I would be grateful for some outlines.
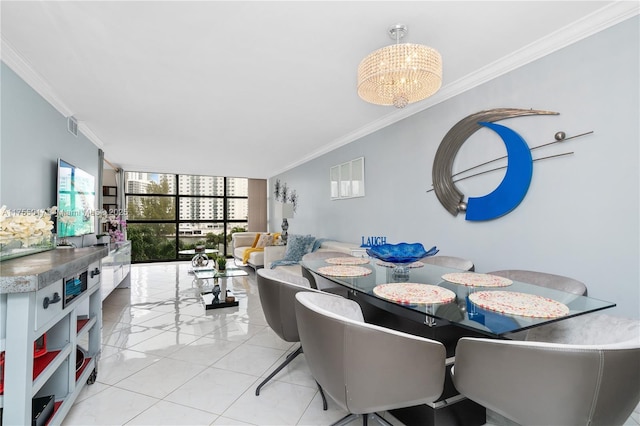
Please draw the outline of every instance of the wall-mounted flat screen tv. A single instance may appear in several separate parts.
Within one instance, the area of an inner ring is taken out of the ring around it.
[[[79,236],[94,233],[95,229],[95,177],[79,168],[61,159],[58,159],[57,202],[58,207],[56,229],[58,237],[66,237]]]

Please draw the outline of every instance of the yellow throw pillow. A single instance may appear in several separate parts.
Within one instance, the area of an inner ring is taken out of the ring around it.
[[[264,234],[262,235],[261,235],[255,247],[256,248],[263,248],[267,246],[273,245],[273,236],[269,234]]]

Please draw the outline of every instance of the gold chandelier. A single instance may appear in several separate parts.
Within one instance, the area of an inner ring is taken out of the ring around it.
[[[358,68],[358,95],[364,100],[371,103],[381,105],[393,105],[398,108],[402,108],[411,103],[422,100],[434,94],[440,89],[442,82],[442,61],[440,53],[435,49],[423,45],[399,42],[407,33],[407,25],[397,24],[388,29],[389,36],[396,40],[396,44],[376,50],[363,59]]]

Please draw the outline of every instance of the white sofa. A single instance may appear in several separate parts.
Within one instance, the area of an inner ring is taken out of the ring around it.
[[[268,232],[264,231],[257,232],[250,231],[245,232],[236,232],[232,234],[232,252],[233,256],[240,264],[244,264],[243,259],[245,249],[251,248],[255,240],[257,234],[264,234]],[[255,269],[260,268],[264,266],[264,253],[261,251],[255,251],[250,254],[247,264]]]
[[[316,251],[336,251],[356,256],[360,256],[363,251],[357,243],[349,243],[332,240],[324,240]],[[286,246],[271,246],[265,247],[264,254],[264,268],[270,268],[273,261],[283,259],[286,250]],[[293,265],[280,265],[275,268],[287,271],[298,275],[302,275],[301,267],[298,263]]]

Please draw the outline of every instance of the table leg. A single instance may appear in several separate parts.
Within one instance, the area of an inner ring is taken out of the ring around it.
[[[232,302],[226,302],[227,290],[227,278],[215,278],[215,282],[214,287],[212,292],[202,293],[201,298],[206,310],[213,309],[238,306],[239,302],[237,299]],[[223,283],[220,286],[219,283]]]

